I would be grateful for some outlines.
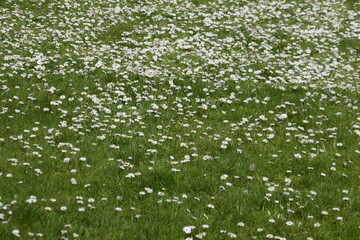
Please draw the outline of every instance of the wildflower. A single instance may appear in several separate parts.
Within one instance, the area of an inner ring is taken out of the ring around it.
[[[280,114],[279,116],[278,114],[278,119],[283,120],[289,117],[288,116],[287,114]]]
[[[229,175],[225,174],[221,176],[220,179],[224,180],[228,178],[228,176]]]
[[[233,239],[237,238],[237,235],[233,233],[229,232],[228,235],[229,237]]]
[[[318,228],[319,226],[320,228],[321,224],[317,222],[317,223],[314,224],[314,227]]]
[[[244,227],[246,225],[242,222],[238,222],[237,225],[237,226]]]
[[[195,236],[200,239],[202,239],[206,236],[206,232],[201,232],[203,233],[196,234]]]
[[[290,185],[292,181],[290,178],[285,178],[285,181],[286,185]]]
[[[134,173],[130,173],[125,176],[127,178],[135,178],[135,174]]]
[[[207,207],[211,209],[214,209],[216,207],[212,204],[208,204]]]
[[[36,196],[31,195],[30,198],[25,201],[26,202],[30,204],[38,202],[37,201],[37,200]]]
[[[14,229],[12,232],[12,234],[16,236],[16,237],[20,237],[20,231],[18,229]]]
[[[287,221],[286,224],[287,226],[291,226],[295,224],[291,221]]]
[[[192,231],[192,230],[196,228],[195,226],[185,226],[184,228],[183,226],[183,230],[186,234],[190,234]]]

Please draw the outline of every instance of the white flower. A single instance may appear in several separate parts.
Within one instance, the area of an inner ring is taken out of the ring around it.
[[[12,232],[12,234],[16,236],[16,237],[20,237],[20,231],[18,229],[14,229]]]
[[[291,221],[287,221],[286,224],[287,226],[291,226],[295,224]]]
[[[228,235],[229,237],[233,239],[238,237],[237,236],[237,235],[233,233],[229,232]]]
[[[185,226],[184,228],[183,226],[183,230],[186,234],[190,234],[192,231],[192,230],[196,228],[195,226]]]
[[[285,178],[285,181],[286,185],[290,185],[292,181],[290,178]]]
[[[229,175],[225,174],[221,176],[220,179],[224,180],[228,178],[228,176]]]
[[[283,120],[289,117],[288,116],[287,114],[280,114],[279,116],[278,114],[278,119]]]
[[[317,223],[314,224],[314,227],[320,227],[321,225],[321,224],[317,222]]]
[[[203,232],[196,235],[196,237],[200,239],[202,239],[206,236],[206,232]]]
[[[34,195],[30,196],[31,197],[24,202],[26,202],[30,204],[38,202],[37,201],[37,200],[36,196],[32,196]]]
[[[134,173],[130,173],[125,176],[127,178],[134,178],[135,176],[135,174]]]
[[[237,226],[244,227],[246,225],[242,222],[238,222],[237,225]]]
[[[208,204],[207,207],[213,209],[216,207],[212,204]]]
[[[71,180],[71,184],[76,185],[77,184],[77,180],[75,178],[71,178],[70,182]]]

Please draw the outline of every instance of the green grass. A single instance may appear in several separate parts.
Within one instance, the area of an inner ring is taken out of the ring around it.
[[[260,1],[205,1],[201,0],[161,1],[125,1],[118,3],[111,1],[16,1],[1,1],[0,65],[0,239],[155,239],[202,239],[221,239],[309,239],[359,240],[359,172],[359,75],[358,71],[359,41],[354,34],[356,24],[351,15],[359,6],[356,1]],[[191,233],[184,232],[185,226],[195,226]],[[29,203],[30,196],[36,196],[36,203]],[[16,229],[20,231],[20,237],[16,237]]]
[[[357,54],[359,54],[360,48],[360,40],[358,39],[352,38],[354,39],[344,39],[339,43],[339,47],[341,51],[346,52],[350,51],[349,50],[349,49],[353,49],[357,51]]]
[[[347,0],[345,3],[348,8],[348,9],[356,11],[359,10],[359,6],[360,6],[358,2],[355,0]]]

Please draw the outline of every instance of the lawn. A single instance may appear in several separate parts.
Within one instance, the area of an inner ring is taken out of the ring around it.
[[[360,240],[360,103],[360,5],[357,1],[331,0],[250,0],[98,0],[0,0],[0,239],[145,240],[210,239]]]

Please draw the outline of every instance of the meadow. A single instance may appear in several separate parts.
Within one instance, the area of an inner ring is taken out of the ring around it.
[[[207,239],[348,240],[360,239],[360,27],[360,3],[354,0],[98,0],[0,0],[0,240],[26,239],[137,240]]]

